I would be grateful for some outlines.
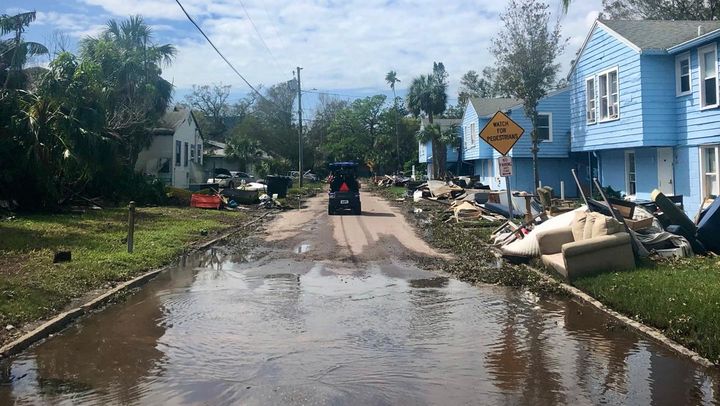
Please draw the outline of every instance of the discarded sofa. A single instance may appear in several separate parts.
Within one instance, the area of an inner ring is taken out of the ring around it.
[[[585,212],[575,212],[575,217],[570,226],[542,232],[537,235],[538,242],[541,254],[541,259],[545,266],[552,268],[567,279],[571,280],[584,275],[588,275],[604,271],[617,271],[635,268],[635,262],[629,235],[617,220],[599,213]]]

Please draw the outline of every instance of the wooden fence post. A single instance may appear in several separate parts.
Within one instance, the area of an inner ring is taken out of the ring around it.
[[[128,253],[133,253],[134,245],[134,236],[135,220],[135,216],[136,206],[134,201],[129,202],[128,228],[127,245]]]

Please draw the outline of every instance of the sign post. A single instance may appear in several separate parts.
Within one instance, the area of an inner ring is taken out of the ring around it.
[[[500,175],[505,177],[508,205],[508,220],[512,222],[513,216],[513,205],[512,196],[510,188],[510,178],[512,175],[512,158],[506,156],[515,144],[524,133],[524,129],[507,116],[504,112],[498,111],[485,126],[480,133],[480,137],[484,140],[502,156],[498,158],[498,163]]]

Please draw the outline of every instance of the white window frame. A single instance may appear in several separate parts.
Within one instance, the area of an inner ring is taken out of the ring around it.
[[[691,57],[689,52],[676,56],[675,62],[676,78],[676,97],[684,96],[688,95],[692,93],[692,76]],[[682,92],[682,78],[681,65],[683,61],[687,61],[688,67],[688,75],[689,90]]]
[[[707,197],[712,194],[716,196],[720,196],[720,190],[713,191],[708,191],[706,179],[707,175],[712,175],[716,176],[716,183],[720,189],[720,145],[705,145],[699,147],[699,155],[700,168],[699,172],[701,176],[700,182],[701,190],[701,203]],[[704,152],[708,149],[715,149],[715,172],[713,173],[705,171],[706,165],[706,156]]]
[[[538,112],[538,116],[543,115],[547,115],[548,117],[548,131],[549,131],[547,140],[541,140],[538,138],[539,143],[540,142],[545,142],[549,143],[553,142],[553,126],[552,113],[550,112]]]
[[[598,111],[597,104],[597,87],[596,85],[597,81],[595,76],[590,76],[585,79],[585,94],[586,124],[597,124],[597,115]],[[588,83],[592,80],[592,88],[593,94],[590,99],[588,90],[589,88]],[[592,120],[588,119],[589,106],[592,101]]]
[[[598,89],[598,100],[597,107],[600,112],[600,116],[598,122],[608,122],[618,120],[620,119],[620,115],[619,102],[620,98],[619,85],[619,72],[617,66],[601,72],[597,75]],[[616,104],[610,102],[612,94],[610,87],[610,82],[609,78],[611,73],[615,72],[617,88],[616,91],[617,107],[617,111],[614,117],[610,114],[611,110],[610,106]],[[603,97],[600,93],[601,86],[600,83],[602,75],[606,77],[604,78],[607,94],[607,110],[603,111],[601,102]],[[607,113],[607,117],[603,119],[603,113]]]
[[[625,189],[627,195],[637,195],[637,158],[635,150],[625,150]],[[633,158],[634,176],[634,180],[631,181],[630,176],[630,154]],[[634,183],[634,189],[635,189],[633,193],[631,193],[630,183]]]
[[[712,44],[698,48],[698,57],[699,73],[698,77],[699,83],[700,110],[715,108],[719,106],[720,100],[720,93],[718,83],[718,71],[717,48],[717,44]],[[716,103],[711,105],[705,105],[705,89],[704,82],[706,78],[705,73],[704,55],[709,52],[713,52],[715,55],[714,62],[715,60],[715,85],[716,97],[715,99]]]
[[[470,127],[471,140],[471,144],[473,147],[476,143],[476,134],[475,130],[476,128],[476,124],[471,122]]]

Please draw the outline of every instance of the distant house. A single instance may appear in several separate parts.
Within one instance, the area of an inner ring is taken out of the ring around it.
[[[473,165],[475,175],[479,176],[481,182],[495,189],[505,189],[505,179],[500,177],[497,159],[501,155],[478,135],[497,111],[502,111],[526,131],[508,153],[513,159],[513,175],[510,179],[512,190],[534,191],[533,165],[531,150],[532,143],[531,138],[532,125],[529,117],[525,115],[522,101],[514,98],[471,98],[465,110],[462,121],[462,160]],[[570,98],[570,87],[551,92],[538,102],[538,129],[540,142],[538,156],[539,179],[542,185],[551,186],[559,194],[563,181],[567,196],[575,196],[577,190],[570,170],[576,167],[576,157],[570,153],[570,114],[568,109]]]
[[[224,168],[233,171],[243,171],[255,175],[257,167],[257,163],[271,158],[265,151],[258,151],[254,157],[254,162],[249,162],[243,167],[242,163],[240,159],[228,156],[228,145],[222,142],[210,140],[205,140],[205,144],[204,162],[203,167],[207,175],[212,174],[215,168]]]
[[[720,99],[718,67],[718,43],[720,39],[720,21],[643,21],[597,20],[590,31],[571,69],[569,79],[572,89],[570,104],[572,116],[572,151],[584,153],[603,184],[639,199],[647,199],[653,189],[657,188],[667,194],[683,195],[686,213],[694,214],[705,197],[720,195]]]
[[[152,129],[153,139],[151,145],[140,152],[135,167],[135,171],[156,177],[169,185],[180,188],[188,188],[191,183],[203,183],[206,179],[202,168],[203,158],[203,138],[191,109],[177,106],[167,112],[160,120],[157,127]]]
[[[427,164],[427,174],[428,178],[432,178],[433,168],[433,159],[432,142],[430,141],[424,143],[419,142],[419,157],[418,155],[419,162]],[[457,173],[457,165],[460,152],[457,147],[447,146],[447,152],[446,169],[453,173]],[[442,132],[454,126],[460,126],[461,123],[461,119],[450,119],[434,118],[433,123],[440,126]],[[423,131],[424,128],[429,125],[429,119],[425,118],[421,119],[420,131]]]

